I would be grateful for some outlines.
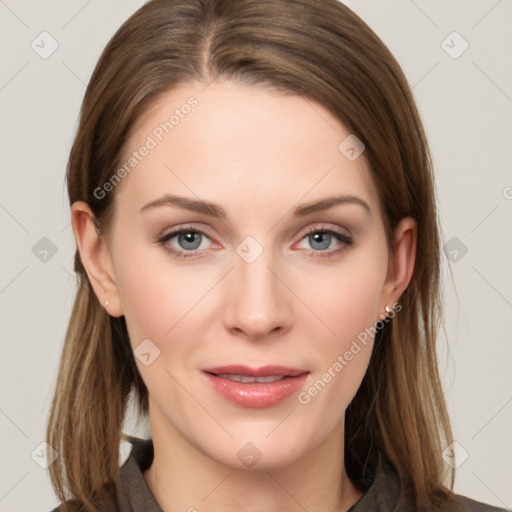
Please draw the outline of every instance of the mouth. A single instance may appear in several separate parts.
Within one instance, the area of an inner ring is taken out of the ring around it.
[[[272,375],[264,377],[255,377],[246,375],[242,375],[222,374],[217,375],[213,374],[216,376],[221,378],[225,378],[235,382],[244,383],[255,383],[253,382],[261,383],[265,383],[276,382],[283,379],[288,378],[288,376]]]
[[[203,372],[214,389],[223,397],[232,403],[242,407],[261,408],[277,405],[287,397],[301,388],[310,372],[308,370],[281,366],[268,366],[253,368],[241,365],[226,366],[203,369]]]

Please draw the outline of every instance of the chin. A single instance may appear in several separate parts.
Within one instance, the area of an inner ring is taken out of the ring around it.
[[[267,424],[262,428],[248,428],[246,425],[242,432],[237,433],[235,427],[231,431],[234,435],[233,439],[225,439],[221,442],[217,442],[210,438],[201,440],[201,451],[211,459],[232,468],[249,470],[254,469],[269,470],[291,466],[303,457],[323,440],[313,435],[314,430],[308,425],[309,432],[303,432],[307,429],[291,428],[277,427],[275,421],[272,427],[276,430],[269,429]]]

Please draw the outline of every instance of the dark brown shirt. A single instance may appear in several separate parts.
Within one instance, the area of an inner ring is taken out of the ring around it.
[[[143,476],[143,472],[151,466],[154,454],[152,439],[147,440],[132,438],[131,442],[133,446],[129,456],[120,469],[117,484],[117,503],[107,507],[100,512],[163,512],[150,490]],[[392,465],[383,457],[379,457],[372,483],[359,500],[347,512],[414,512],[415,510],[407,493],[401,493],[400,482],[398,474]],[[505,509],[497,508],[456,494],[456,501],[462,512],[506,512]],[[75,502],[69,511],[81,512],[80,505]],[[62,512],[63,508],[57,507],[51,512]]]

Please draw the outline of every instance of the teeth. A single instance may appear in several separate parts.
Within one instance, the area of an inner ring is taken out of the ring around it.
[[[216,376],[218,377],[223,378],[233,381],[241,383],[271,383],[281,380],[285,377],[281,375],[266,376],[264,377],[258,377],[242,375],[222,374]]]
[[[274,376],[256,377],[256,382],[261,383],[269,383],[278,381],[283,379],[285,377],[281,375],[276,375]]]

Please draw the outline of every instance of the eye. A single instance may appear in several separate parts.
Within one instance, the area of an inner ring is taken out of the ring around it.
[[[332,229],[323,227],[309,230],[301,240],[302,241],[306,240],[313,249],[309,251],[309,254],[313,256],[326,257],[333,257],[352,246],[353,242],[352,237]],[[334,243],[340,246],[337,248],[327,250]]]
[[[209,247],[202,247],[204,239],[210,239],[206,233],[200,229],[189,227],[182,227],[166,234],[156,241],[157,243],[174,256],[178,258],[185,258],[197,256],[201,252],[207,251]],[[353,239],[349,236],[335,230],[324,227],[319,228],[317,227],[306,232],[301,241],[307,240],[312,248],[308,254],[314,257],[334,257],[350,247],[353,243]],[[339,244],[339,247],[328,249],[334,244]],[[177,246],[170,243],[175,237]]]
[[[209,238],[206,233],[196,228],[184,227],[166,234],[157,241],[165,250],[179,258],[184,258],[196,256],[196,250],[207,250],[207,248],[201,246],[204,238]],[[169,242],[176,237],[176,243],[178,244],[178,248],[169,243]]]

